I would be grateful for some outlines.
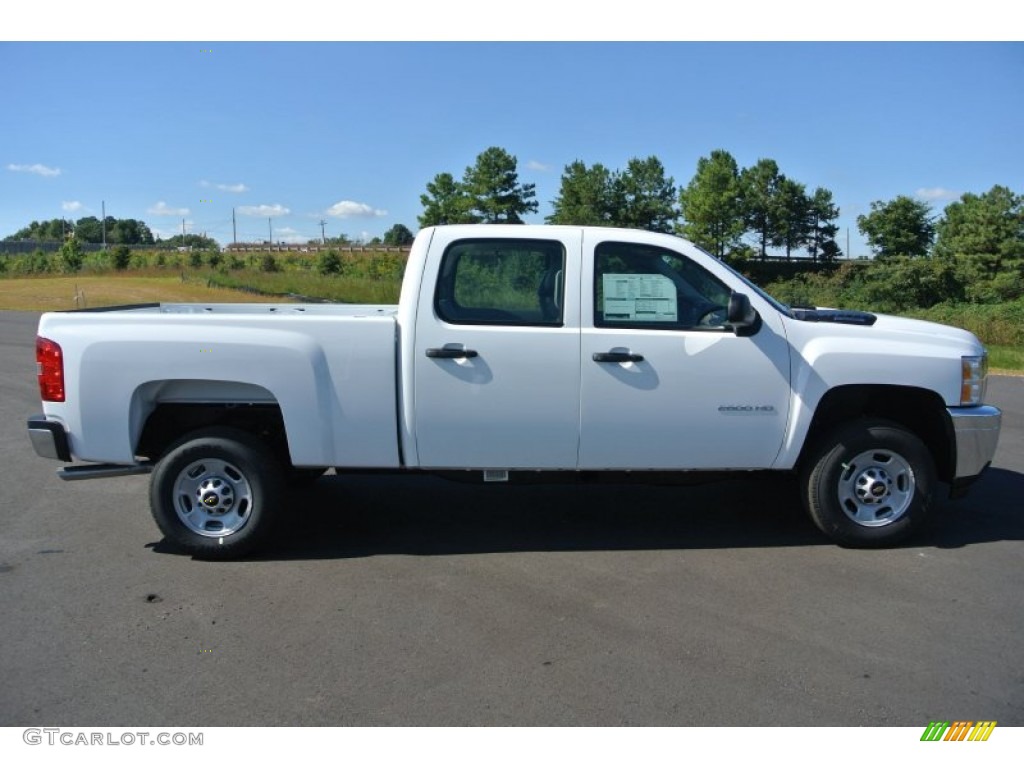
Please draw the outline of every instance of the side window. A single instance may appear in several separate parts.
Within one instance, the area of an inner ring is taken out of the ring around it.
[[[685,256],[656,246],[625,243],[606,242],[598,245],[595,252],[594,323],[595,327],[615,327],[712,330],[724,329],[731,290],[716,277]]]
[[[521,325],[558,326],[563,325],[565,252],[561,243],[553,241],[531,240],[474,239],[458,241],[450,245],[443,256],[435,296],[435,311],[440,319],[453,324]]]

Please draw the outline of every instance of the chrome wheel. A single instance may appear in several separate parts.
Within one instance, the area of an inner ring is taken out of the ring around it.
[[[173,498],[174,507],[179,519],[191,531],[204,537],[223,537],[237,532],[248,523],[253,503],[253,493],[249,482],[243,473],[233,464],[221,459],[209,458],[192,462],[178,474],[174,483]]]
[[[916,478],[911,464],[901,455],[891,450],[877,449],[862,452],[843,464],[838,483],[838,497],[840,506],[847,517],[860,526],[877,527],[888,525],[900,519],[910,507],[914,499],[916,487]]]

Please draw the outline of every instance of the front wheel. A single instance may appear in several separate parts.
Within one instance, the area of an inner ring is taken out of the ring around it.
[[[931,454],[919,438],[899,425],[879,420],[866,420],[840,428],[820,444],[807,463],[802,478],[805,507],[818,528],[840,545],[855,547],[885,547],[901,542],[926,523],[934,504],[936,474]]]
[[[281,500],[285,481],[283,469],[267,446],[246,432],[227,428],[200,431],[187,435],[170,448],[157,464],[152,476],[150,491],[151,510],[155,521],[169,542],[188,554],[205,559],[228,559],[246,554],[265,543],[271,532],[274,514]]]

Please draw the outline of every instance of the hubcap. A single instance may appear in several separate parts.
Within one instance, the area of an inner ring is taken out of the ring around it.
[[[209,537],[221,537],[235,533],[247,523],[252,505],[252,492],[249,482],[240,470],[234,465],[219,459],[202,459],[189,465],[178,474],[174,488],[174,504],[178,517],[187,528],[197,534]]]
[[[844,512],[852,521],[867,527],[878,527],[893,523],[904,515],[913,501],[916,485],[914,473],[909,463],[896,452],[885,450],[874,450],[861,453],[845,464],[838,485],[838,499]]]

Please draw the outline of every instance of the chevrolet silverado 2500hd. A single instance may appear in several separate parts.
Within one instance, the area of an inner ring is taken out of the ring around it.
[[[608,228],[486,225],[427,228],[413,242],[398,306],[270,304],[168,304],[43,314],[36,350],[43,412],[27,425],[37,454],[75,464],[58,471],[65,480],[152,471],[150,501],[154,519],[170,542],[199,557],[235,557],[267,542],[275,522],[288,521],[283,492],[295,474],[348,469],[468,470],[485,480],[515,480],[519,471],[630,471],[775,470],[797,473],[804,503],[815,524],[834,541],[851,546],[883,546],[902,540],[927,520],[942,482],[957,493],[980,475],[994,457],[1001,412],[985,404],[986,352],[973,334],[952,327],[861,312],[788,308],[691,243],[669,235]]]

